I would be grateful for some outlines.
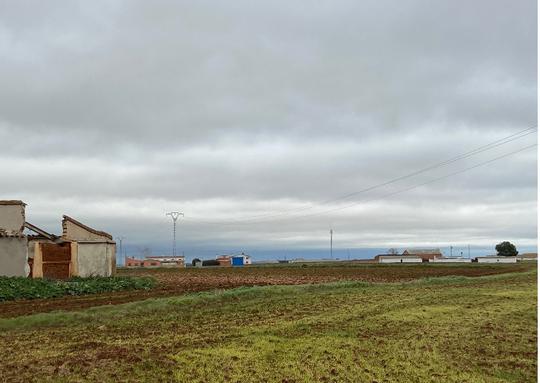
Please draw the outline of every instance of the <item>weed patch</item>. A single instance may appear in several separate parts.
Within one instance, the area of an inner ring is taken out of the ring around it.
[[[154,279],[147,277],[106,277],[74,278],[64,281],[58,280],[38,279],[19,277],[0,277],[0,302],[21,299],[52,298],[66,296],[75,296],[117,291],[139,289],[151,289],[156,283]]]

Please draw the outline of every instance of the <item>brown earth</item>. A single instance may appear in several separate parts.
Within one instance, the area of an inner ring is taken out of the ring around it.
[[[150,298],[171,296],[200,291],[232,288],[242,286],[287,285],[319,283],[342,281],[393,282],[408,281],[424,277],[435,277],[455,275],[472,277],[530,270],[536,267],[536,263],[532,264],[482,265],[475,264],[453,265],[400,265],[356,264],[352,262],[348,264],[316,265],[299,265],[233,268],[229,267],[192,268],[180,269],[118,269],[118,276],[150,276],[158,280],[158,286],[148,291],[135,290],[73,297],[66,297],[50,299],[22,300],[0,303],[0,317],[12,317],[59,310],[71,311],[95,306],[126,303]]]

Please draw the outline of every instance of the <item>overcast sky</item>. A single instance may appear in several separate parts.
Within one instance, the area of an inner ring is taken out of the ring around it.
[[[66,214],[139,246],[148,246],[161,253],[169,246],[172,225],[164,212],[175,210],[186,213],[180,223],[178,240],[180,249],[290,249],[327,247],[330,227],[336,231],[336,248],[470,244],[490,247],[505,239],[524,247],[537,244],[537,149],[532,148],[436,182],[427,182],[537,143],[536,132],[461,160],[346,199],[326,202],[435,164],[536,125],[537,85],[537,13],[535,0],[437,1],[134,1],[0,1],[0,198],[25,200],[28,221],[59,234],[61,215]],[[388,195],[424,183],[419,187],[398,194]]]

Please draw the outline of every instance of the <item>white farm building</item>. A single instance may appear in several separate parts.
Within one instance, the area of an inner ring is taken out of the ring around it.
[[[472,261],[473,260],[469,258],[455,257],[449,257],[447,258],[438,258],[430,259],[429,263],[430,262],[437,263],[471,263]]]
[[[379,255],[381,256],[377,256],[379,264],[380,263],[422,263],[422,258],[417,256],[397,255]]]
[[[486,256],[482,257],[477,257],[476,260],[479,263],[517,263],[517,257],[513,257],[495,256]]]

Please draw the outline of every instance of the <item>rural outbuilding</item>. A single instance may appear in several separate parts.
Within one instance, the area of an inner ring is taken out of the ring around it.
[[[29,274],[28,258],[28,238],[23,234],[25,221],[25,204],[19,200],[5,200],[0,202],[0,275],[7,276],[26,276]]]
[[[234,266],[240,266],[249,265],[253,262],[251,262],[251,258],[250,256],[243,253],[241,254],[236,256],[232,256],[231,259],[231,265]]]
[[[219,255],[221,256],[217,256],[216,259],[219,263],[220,266],[222,266],[226,267],[231,266],[231,262],[232,256],[230,255]]]
[[[125,267],[131,268],[144,267],[144,260],[140,259],[137,259],[133,257],[126,257],[125,260]]]
[[[443,256],[439,248],[411,248],[404,250],[404,251],[402,255],[407,256],[416,256],[422,258],[423,262],[428,262],[433,259],[442,257]]]
[[[493,256],[485,256],[483,257],[478,257],[476,258],[476,262],[481,263],[517,263],[517,257],[513,257]]]
[[[538,259],[538,254],[536,253],[525,253],[521,254],[518,254],[517,259],[519,261],[537,261]]]
[[[110,234],[93,229],[70,217],[64,215],[62,223],[62,236],[53,235],[26,221],[25,216],[25,204],[21,201],[0,201],[0,275],[7,276],[23,276],[53,278],[68,278],[74,276],[86,277],[91,276],[110,276],[115,273],[116,261],[116,246]],[[29,230],[32,234],[23,233],[25,229]]]
[[[158,262],[160,267],[185,267],[185,257],[183,256],[149,256],[145,259],[155,262]]]
[[[421,263],[423,262],[422,258],[416,256],[396,255],[380,255],[376,257],[379,263]]]
[[[125,266],[129,268],[146,267],[146,268],[159,267],[185,267],[185,260],[184,256],[148,256],[144,259],[138,259],[130,257],[127,257],[125,261]]]
[[[429,263],[430,262],[437,263],[471,263],[473,259],[468,258],[456,257],[447,257],[449,258],[441,257],[443,258],[438,258],[430,259]]]
[[[75,275],[83,277],[96,276],[109,276],[114,274],[116,270],[116,244],[109,233],[94,229],[64,214],[62,224],[63,232],[62,239],[72,243],[73,254],[76,268],[74,271]]]

